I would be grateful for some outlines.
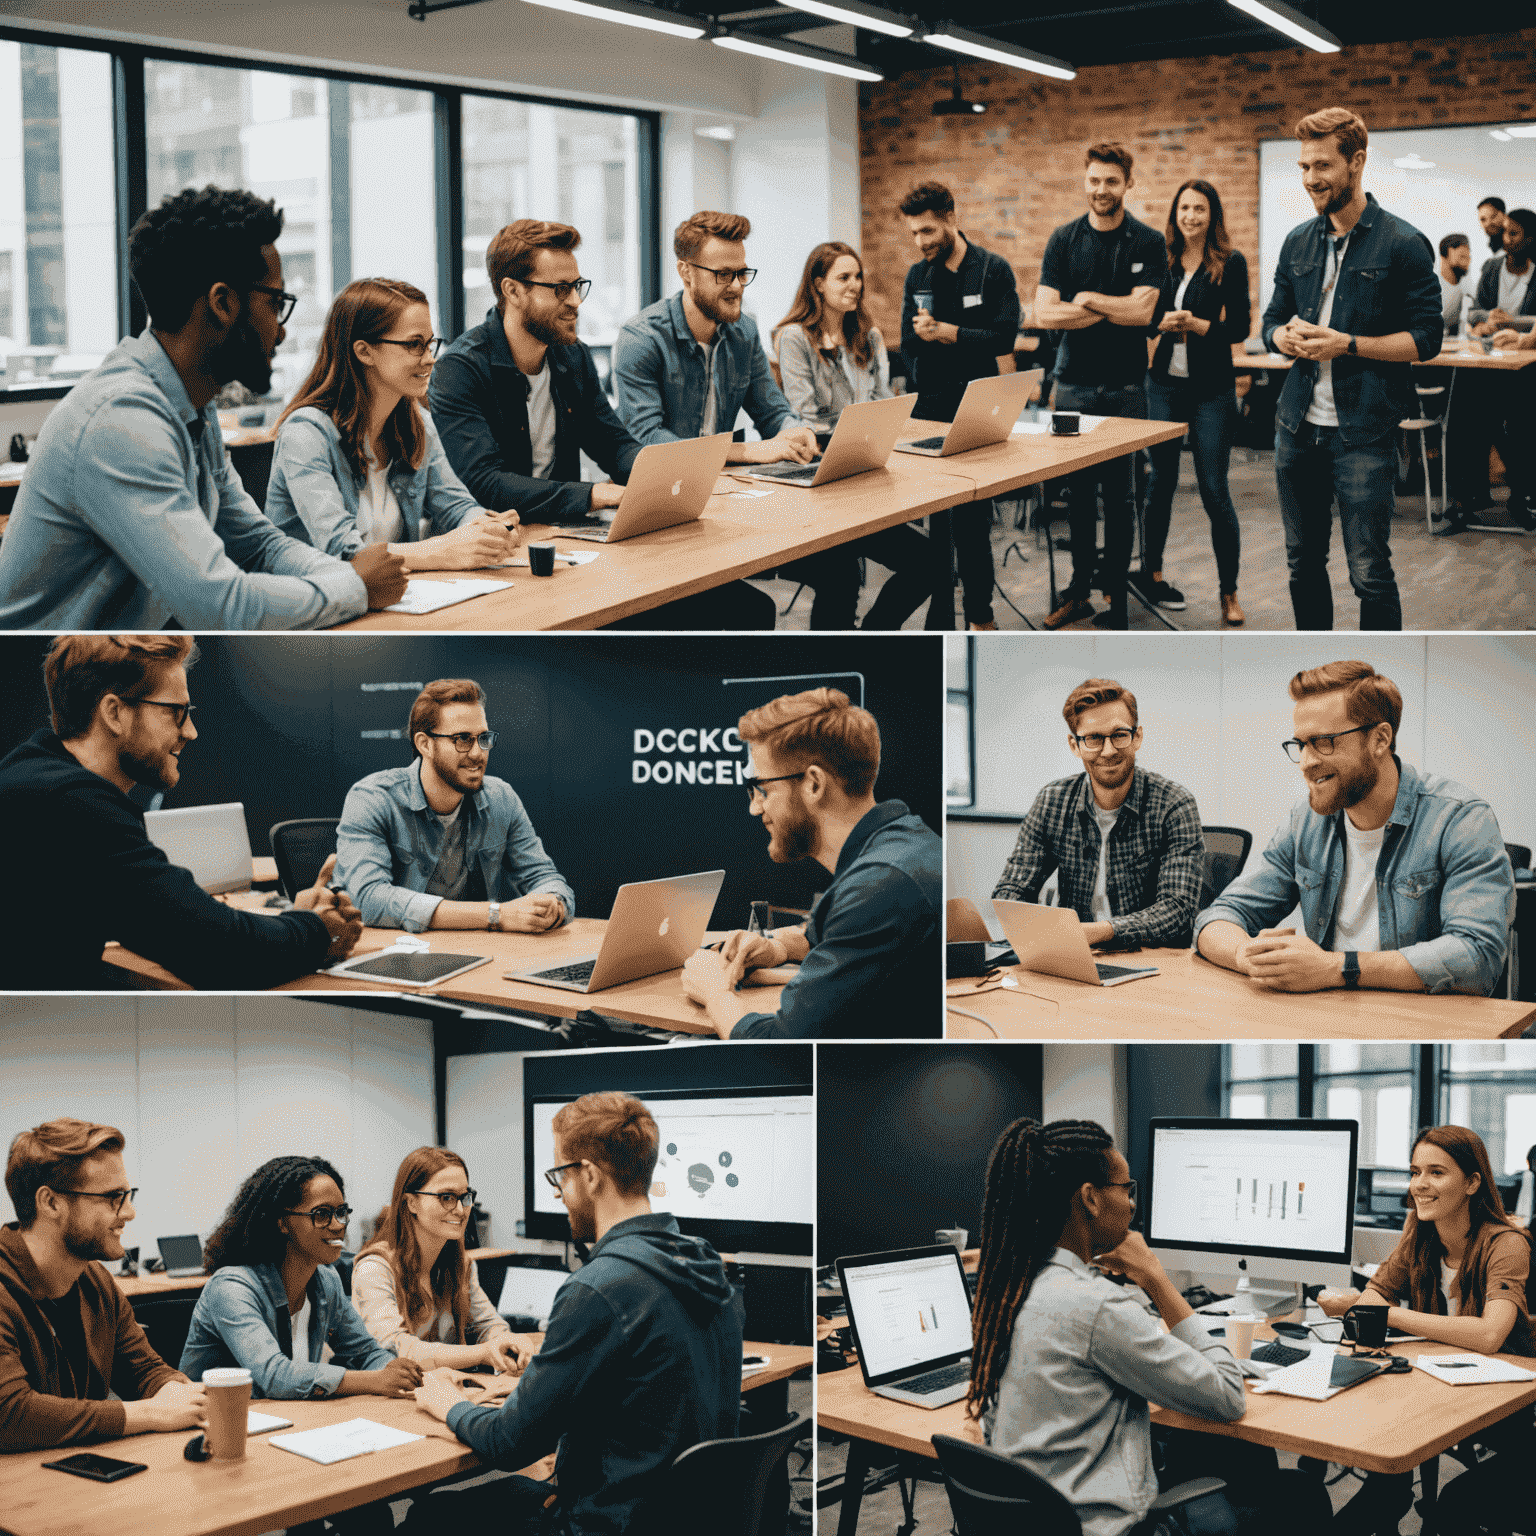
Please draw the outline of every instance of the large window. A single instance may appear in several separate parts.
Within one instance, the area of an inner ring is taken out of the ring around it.
[[[1536,1042],[1456,1043],[1442,1050],[1439,1091],[1444,1120],[1474,1128],[1486,1143],[1495,1173],[1518,1173],[1525,1169],[1527,1152],[1536,1142]]]

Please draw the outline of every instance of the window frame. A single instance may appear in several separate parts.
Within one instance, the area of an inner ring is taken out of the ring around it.
[[[967,740],[968,778],[970,797],[966,802],[951,801],[946,788],[946,817],[958,816],[966,820],[964,813],[968,811],[974,812],[977,805],[976,746],[975,741],[976,653],[976,639],[968,634],[965,638],[965,662],[966,680],[964,688],[951,688],[946,677],[946,715],[949,705],[964,703]]]

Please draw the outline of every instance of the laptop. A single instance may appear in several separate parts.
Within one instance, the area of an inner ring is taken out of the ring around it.
[[[203,1255],[200,1239],[194,1234],[158,1238],[157,1243],[165,1274],[168,1278],[182,1278],[201,1275],[203,1271]]]
[[[640,449],[611,520],[596,518],[556,526],[551,534],[596,542],[613,543],[699,519],[712,494],[733,436],[728,432],[707,437],[652,444]]]
[[[1093,985],[1112,986],[1159,973],[1156,966],[1127,966],[1095,962],[1076,911],[1068,908],[994,898],[992,907],[1022,968]]]
[[[735,466],[732,474],[806,487],[818,486],[884,467],[895,445],[897,437],[910,418],[918,397],[914,393],[883,400],[852,403],[842,409],[823,456],[807,465],[789,462]]]
[[[977,379],[970,382],[947,433],[896,445],[896,451],[938,457],[945,457],[1007,440],[1034,389],[1044,378],[1044,369],[1032,369],[1024,372]]]
[[[190,870],[200,888],[211,894],[249,890],[252,885],[253,865],[243,803],[232,803],[145,812],[146,834],[165,854],[170,863]]]
[[[719,870],[621,886],[617,894],[599,952],[539,970],[503,972],[507,978],[584,993],[596,992],[625,982],[680,968],[701,944],[726,872]]]

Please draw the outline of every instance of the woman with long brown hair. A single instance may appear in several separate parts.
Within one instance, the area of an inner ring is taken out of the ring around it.
[[[452,469],[428,417],[422,411],[440,338],[433,336],[426,296],[409,282],[368,277],[349,283],[332,302],[313,368],[280,417],[264,512],[284,533],[347,560],[365,546],[385,542],[412,569],[472,569],[504,563],[518,544],[516,512],[488,514],[472,497]]]
[[[480,1286],[476,1267],[466,1254],[462,1237],[475,1197],[463,1158],[446,1149],[423,1145],[407,1155],[397,1171],[386,1222],[359,1255],[353,1270],[352,1300],[371,1334],[403,1359],[415,1360],[425,1368],[488,1369],[494,1372],[520,1371],[534,1350],[533,1340],[512,1331]]]

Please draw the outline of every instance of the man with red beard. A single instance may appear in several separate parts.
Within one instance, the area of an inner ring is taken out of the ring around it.
[[[1403,703],[1396,685],[1361,661],[1340,661],[1298,673],[1290,682],[1295,737],[1281,745],[1303,771],[1308,793],[1276,832],[1259,864],[1234,881],[1196,920],[1196,952],[1280,991],[1303,992],[1339,987],[1489,995],[1501,975],[1514,903],[1513,872],[1495,816],[1485,800],[1450,779],[1417,770],[1395,753]],[[1272,926],[1300,904],[1305,932]]]
[[[804,924],[763,934],[733,931],[718,950],[697,951],[683,967],[683,988],[706,1012],[720,1039],[938,1035],[940,1031],[938,910],[942,883],[941,839],[900,800],[876,801],[873,791],[880,764],[880,737],[875,719],[836,689],[822,688],[777,699],[741,717],[737,732],[749,747],[754,772],[747,779],[750,808],[769,834],[769,857],[781,864],[812,857],[834,878]],[[756,1012],[735,990],[749,970],[800,962],[774,1013]]]

